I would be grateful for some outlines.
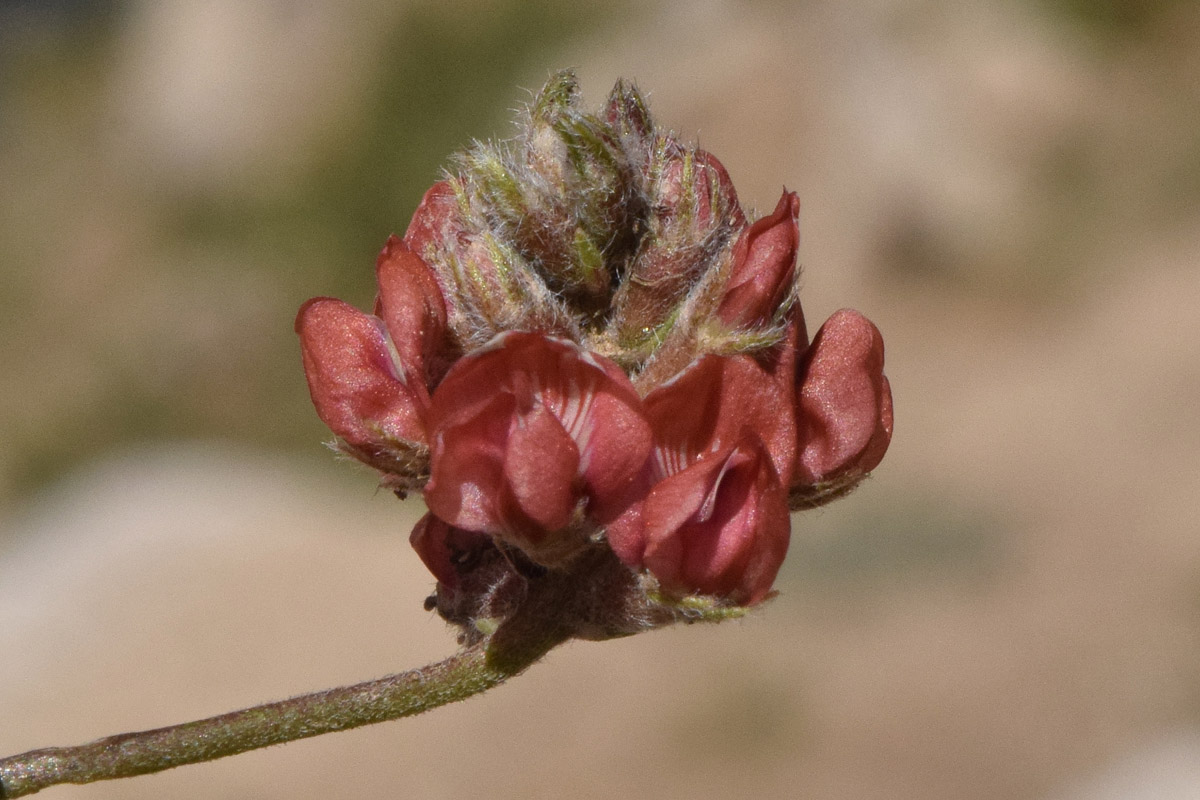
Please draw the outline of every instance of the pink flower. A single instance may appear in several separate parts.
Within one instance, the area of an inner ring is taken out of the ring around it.
[[[402,239],[391,237],[377,261],[378,299],[370,316],[328,297],[306,302],[296,321],[313,404],[348,452],[378,469],[389,489],[421,491],[430,511],[412,531],[411,544],[439,582],[434,606],[470,640],[486,634],[472,620],[503,618],[540,591],[565,613],[593,616],[563,624],[578,636],[611,636],[678,618],[688,595],[708,596],[714,608],[757,604],[769,595],[790,541],[789,509],[816,506],[850,491],[881,461],[892,435],[892,405],[879,330],[857,311],[838,311],[810,342],[796,294],[799,198],[785,189],[771,214],[748,221],[728,173],[717,158],[656,127],[638,90],[621,81],[599,114],[581,108],[573,74],[559,72],[531,104],[514,139],[501,145],[477,143],[456,158],[453,171],[426,192]]]
[[[647,496],[642,511],[646,542],[643,564],[670,594],[705,594],[727,598],[740,605],[755,605],[767,596],[787,552],[790,530],[786,493],[762,443],[749,432],[732,445],[707,453],[685,468],[660,480]]]
[[[366,315],[336,298],[315,298],[303,304],[296,318],[296,330],[300,337],[303,362],[312,400],[321,419],[341,438],[348,453],[382,471],[396,476],[397,489],[420,483],[427,437],[425,418],[429,405],[426,368],[437,356],[444,336],[445,310],[440,291],[428,267],[397,238],[390,238],[377,262],[377,275],[380,291],[376,306],[381,317]]]
[[[788,384],[748,356],[721,357],[709,355],[696,362],[674,380],[650,393],[644,401],[655,435],[651,472],[653,483],[635,514],[618,520],[608,529],[610,546],[625,563],[647,568],[669,594],[707,594],[730,598],[741,604],[756,604],[768,594],[787,550],[790,531],[785,487],[795,458],[795,428],[791,414],[779,412],[791,407]]]
[[[526,551],[538,563],[555,563],[579,548],[585,529],[578,524],[584,515],[603,524],[621,512],[631,501],[629,494],[650,449],[651,433],[638,397],[627,377],[616,365],[567,341],[532,333],[509,332],[456,362],[433,396],[429,420],[432,448],[432,476],[424,491],[427,505],[439,518],[456,527],[488,533]]]
[[[830,317],[819,330],[800,365],[797,377],[797,418],[799,453],[794,484],[792,488],[793,502],[797,507],[820,504],[847,492],[880,463],[889,445],[893,429],[892,399],[889,381],[883,373],[884,349],[882,337],[874,324],[856,311],[843,309]]]

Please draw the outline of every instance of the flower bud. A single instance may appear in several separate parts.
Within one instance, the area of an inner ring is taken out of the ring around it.
[[[578,86],[573,72],[562,72],[552,77],[529,109],[527,123],[518,139],[508,148],[479,145],[464,155],[463,164],[473,197],[479,201],[481,214],[502,231],[502,239],[513,244],[516,251],[567,304],[589,314],[607,305],[615,277],[636,246],[639,218],[646,213],[642,190],[639,185],[641,164],[623,148],[621,136],[600,117],[583,112],[578,106]]]
[[[404,238],[405,244],[428,264],[443,292],[448,325],[459,348],[466,349],[482,344],[501,332],[514,329],[535,330],[550,334],[572,336],[578,334],[571,316],[532,268],[512,246],[488,227],[477,198],[473,199],[461,181],[454,179],[436,183],[426,194],[414,215]]]
[[[361,313],[338,299],[315,298],[302,305],[296,320],[296,330],[300,337],[303,362],[312,400],[321,419],[344,441],[349,452],[377,469],[401,475],[401,487],[409,477],[419,481],[423,468],[426,438],[424,416],[430,400],[424,383],[398,363],[378,319]]]
[[[717,159],[704,151],[685,148],[670,138],[661,144],[657,153],[652,191],[653,215],[641,249],[628,277],[614,297],[614,319],[611,326],[623,347],[647,351],[664,336],[664,328],[676,320],[680,304],[733,234],[746,222],[728,173]]]
[[[635,85],[620,78],[611,90],[602,114],[602,119],[620,141],[621,147],[628,155],[629,162],[643,172],[647,172],[656,137],[655,127],[647,104]]]
[[[438,253],[454,247],[453,242],[461,232],[461,224],[454,190],[449,181],[443,180],[435,183],[427,190],[414,213],[403,239],[408,248],[431,264],[436,262]]]
[[[853,310],[843,309],[830,317],[820,328],[800,365],[797,390],[798,462],[791,493],[791,503],[794,508],[818,505],[848,492],[869,472],[879,464],[889,445],[893,429],[893,415],[890,385],[884,373],[884,344],[878,329],[865,317]]]
[[[799,201],[795,193],[785,191],[772,214],[757,221],[743,231],[733,250],[730,275],[716,313],[717,317],[731,327],[738,328],[757,326],[770,322],[792,290],[795,277],[796,254],[799,242],[798,216]]]
[[[444,360],[446,317],[446,309],[442,293],[432,270],[405,242],[393,235],[389,238],[377,260],[376,278],[379,289],[374,314],[383,320],[390,334],[400,362],[425,384],[431,383],[430,367],[435,365],[438,376],[446,370],[441,364],[433,363]]]

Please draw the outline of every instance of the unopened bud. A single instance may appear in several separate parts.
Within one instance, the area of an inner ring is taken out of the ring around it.
[[[720,161],[706,151],[687,148],[672,139],[666,139],[659,144],[653,171],[652,201],[654,212],[640,252],[630,274],[614,299],[614,319],[612,325],[622,347],[646,351],[666,336],[664,328],[675,322],[686,295],[714,262],[727,243],[746,223],[729,175]]]
[[[795,268],[799,237],[798,221],[799,201],[795,193],[785,191],[772,214],[757,221],[744,231],[734,247],[730,275],[715,315],[732,328],[752,327],[770,322],[792,291],[796,273]]]
[[[889,445],[893,429],[893,412],[890,385],[884,373],[884,347],[882,337],[874,324],[856,311],[844,309],[831,316],[818,331],[800,366],[797,390],[797,420],[800,451],[791,493],[791,506],[798,508],[821,504],[848,492],[880,463]]]
[[[422,381],[398,362],[378,319],[366,315],[337,299],[315,298],[302,305],[296,320],[296,330],[300,337],[302,357],[312,399],[320,418],[340,437],[349,453],[393,477],[396,488],[410,488],[425,482],[427,462],[425,415],[430,398]]]

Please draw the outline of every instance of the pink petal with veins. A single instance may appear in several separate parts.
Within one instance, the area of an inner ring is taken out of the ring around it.
[[[433,443],[431,480],[426,488],[426,502],[438,516],[455,525],[500,536],[519,546],[538,545],[569,524],[582,500],[588,515],[602,523],[624,510],[631,501],[628,493],[650,450],[651,433],[635,391],[622,371],[610,362],[567,341],[530,333],[508,332],[458,361],[435,391],[430,418]]]
[[[765,450],[757,440],[749,435],[735,444],[706,455],[688,467],[659,481],[647,496],[642,508],[646,540],[644,564],[669,594],[700,593],[728,598],[740,604],[755,604],[767,596],[786,554],[790,533],[786,494]]]

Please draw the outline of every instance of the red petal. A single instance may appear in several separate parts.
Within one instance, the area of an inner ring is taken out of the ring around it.
[[[800,454],[795,482],[801,485],[823,483],[847,473],[864,474],[879,464],[890,442],[893,425],[890,385],[883,374],[884,348],[882,336],[872,323],[856,311],[844,309],[831,316],[817,333],[801,368],[798,391],[798,419]]]
[[[625,374],[614,364],[567,341],[524,332],[507,332],[456,363],[439,386],[432,401],[430,429],[446,430],[482,413],[498,393],[513,397],[513,410],[525,415],[541,405],[559,424],[576,447],[579,461],[571,480],[577,479],[591,502],[589,511],[602,521],[620,512],[628,504],[627,490],[644,463],[651,446],[651,432],[641,408],[641,402]],[[544,469],[555,468],[564,463],[560,452],[544,465]],[[529,469],[537,466],[530,460]]]
[[[441,290],[433,273],[425,262],[398,237],[391,235],[377,260],[376,274],[379,292],[375,313],[382,318],[390,334],[401,363],[422,381],[428,381],[427,370],[430,360],[439,354],[445,343],[446,309]]]
[[[646,530],[643,514],[644,498],[652,483],[649,466],[643,472],[645,480],[636,481],[630,492],[631,502],[627,504],[623,511],[604,525],[606,539],[610,547],[620,560],[627,565],[639,570],[643,565],[646,542]]]
[[[645,530],[643,561],[666,587],[674,587],[682,581],[682,571],[685,547],[689,543],[678,533],[699,510],[712,489],[714,481],[733,449],[727,448],[658,481],[648,494],[642,508],[642,520]]]
[[[485,535],[452,527],[432,514],[427,513],[415,525],[410,535],[410,543],[422,561],[439,582],[449,587],[455,587],[459,582],[462,571],[469,568],[472,557],[482,549],[490,546],[491,540]]]
[[[470,530],[499,534],[509,527],[502,514],[499,503],[504,491],[504,466],[505,444],[515,407],[514,399],[509,395],[496,394],[474,415],[461,420],[456,425],[440,427],[430,426],[433,433],[430,479],[424,490],[425,502],[432,512],[452,525]]]
[[[578,498],[577,475],[580,457],[578,449],[557,419],[542,406],[538,406],[529,413],[521,415],[508,438],[504,469],[507,486],[523,514],[543,531],[555,531],[565,528],[571,520],[573,510]]]
[[[603,367],[607,380],[601,379],[594,388],[588,419],[582,426],[588,435],[581,445],[581,472],[592,499],[589,511],[600,523],[606,523],[622,513],[635,496],[641,496],[637,480],[652,449],[653,431],[645,415],[642,401],[621,369],[608,359],[592,355],[593,360]]]
[[[443,180],[433,184],[423,197],[411,220],[403,239],[412,251],[422,258],[428,258],[431,248],[436,251],[442,249],[455,221],[457,208],[453,189],[448,181]]]
[[[799,243],[798,213],[799,201],[795,194],[785,191],[772,214],[759,220],[743,231],[733,249],[731,273],[716,315],[730,326],[741,327],[769,321],[791,290],[794,281],[796,255]]]
[[[642,511],[646,532],[644,563],[668,592],[709,594],[726,597],[743,604],[755,604],[767,595],[786,553],[790,530],[785,493],[761,444],[749,437],[730,448],[707,456],[681,472],[661,480],[648,494]]]
[[[372,453],[382,454],[406,443],[427,441],[423,417],[427,396],[423,385],[406,382],[394,362],[378,320],[362,313],[339,300],[328,298],[315,298],[302,305],[296,320],[296,330],[300,337],[303,361],[312,399],[319,416],[334,432],[354,448]]]
[[[728,357],[708,355],[695,362],[673,380],[651,392],[645,399],[646,411],[655,432],[655,452],[661,476],[678,472],[704,454],[727,448],[740,439],[747,428],[766,444],[777,472],[786,480],[791,474],[795,457],[795,420],[787,411],[792,405],[792,388],[788,381],[772,373],[791,364],[791,352],[786,347],[774,355],[785,363],[763,365],[746,355]]]

